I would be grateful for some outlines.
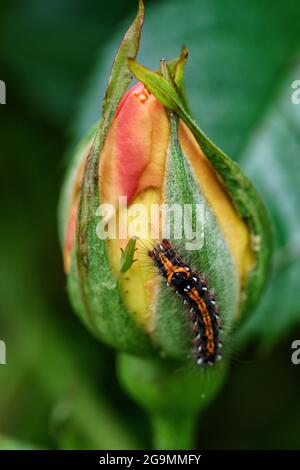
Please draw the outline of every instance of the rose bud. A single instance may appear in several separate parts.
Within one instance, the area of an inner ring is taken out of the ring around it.
[[[222,180],[202,150],[192,132],[181,119],[178,132],[181,151],[180,156],[170,150],[172,146],[169,122],[165,109],[155,96],[148,91],[143,84],[138,83],[124,95],[117,109],[101,151],[98,171],[99,187],[99,202],[112,205],[118,214],[120,197],[127,199],[127,207],[123,209],[126,218],[130,217],[131,210],[137,204],[142,204],[150,214],[153,204],[201,204],[204,209],[203,227],[204,233],[204,245],[201,250],[185,250],[186,239],[174,242],[188,264],[201,274],[208,277],[210,287],[215,290],[224,327],[238,317],[246,297],[250,295],[245,288],[257,265],[257,253],[251,243],[259,238],[259,234],[253,236],[248,223],[239,213]],[[101,315],[97,311],[94,319],[85,314],[85,308],[81,299],[83,317],[96,334],[102,334],[102,323],[115,334],[105,339],[118,347],[131,351],[131,345],[124,337],[124,330],[118,331],[116,304],[123,321],[130,322],[137,335],[135,346],[142,341],[138,338],[142,331],[146,332],[154,346],[160,348],[161,353],[181,357],[186,353],[188,330],[181,300],[161,282],[160,276],[153,276],[153,269],[149,269],[151,259],[147,260],[142,241],[138,239],[135,261],[124,276],[120,272],[121,250],[125,249],[130,237],[101,240],[97,237],[97,227],[96,223],[94,255],[101,249],[105,253],[107,265],[101,259],[103,280],[97,270],[95,282],[89,285],[91,295],[97,294],[97,300],[91,300],[91,304],[100,308]],[[80,184],[89,153],[92,147],[92,139],[90,135],[79,150],[75,159],[76,167],[67,186],[67,197],[72,202],[69,206],[64,244],[65,267],[68,274],[75,239],[80,193],[83,189]],[[71,273],[71,278],[75,284],[75,296],[78,297],[78,272]],[[140,226],[133,235],[143,238]],[[99,214],[95,211],[94,218],[99,225]],[[115,301],[111,303],[109,297],[114,292]],[[117,281],[120,287],[116,291]],[[259,285],[255,289],[256,295]]]
[[[264,205],[250,182],[235,163],[208,139],[189,115],[183,83],[183,69],[188,55],[185,47],[179,59],[168,63],[162,60],[159,72],[153,72],[135,62],[143,16],[143,5],[141,0],[138,15],[124,37],[113,65],[100,122],[80,145],[74,157],[62,194],[60,210],[61,234],[69,292],[74,308],[91,332],[102,340],[129,355],[120,364],[119,375],[131,395],[151,410],[156,407],[146,392],[153,371],[166,361],[162,371],[187,367],[189,372],[197,374],[197,395],[192,390],[195,383],[189,374],[177,375],[181,386],[173,388],[174,396],[168,406],[171,414],[177,408],[186,409],[178,391],[182,386],[193,401],[190,413],[201,406],[201,382],[205,392],[211,388],[215,394],[226,366],[226,352],[232,325],[253,308],[261,293],[267,277],[271,243],[269,221]],[[139,375],[138,367],[144,380],[132,388],[126,377]],[[205,366],[211,371],[218,371],[207,389]],[[163,406],[156,385],[155,393],[158,413]],[[139,82],[126,91],[133,73]],[[129,354],[155,359],[137,360]],[[189,369],[191,364],[195,366],[195,373]]]
[[[74,309],[91,332],[100,339],[126,354],[119,362],[118,374],[126,390],[155,417],[154,427],[169,425],[161,422],[164,409],[168,417],[180,410],[183,425],[191,428],[195,411],[208,403],[222,384],[227,367],[226,352],[229,347],[232,326],[252,311],[263,289],[267,276],[271,249],[269,221],[264,205],[250,182],[235,163],[209,140],[190,116],[183,84],[183,69],[188,56],[186,47],[178,59],[171,62],[161,61],[160,71],[153,72],[135,62],[144,14],[143,4],[140,0],[138,14],[124,37],[115,59],[103,104],[101,120],[81,143],[75,153],[63,188],[60,206],[61,239],[69,292]],[[139,81],[127,91],[133,73]],[[207,382],[207,365],[211,373]]]

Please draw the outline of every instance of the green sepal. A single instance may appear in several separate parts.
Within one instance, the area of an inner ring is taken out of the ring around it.
[[[234,320],[238,317],[240,297],[240,280],[229,249],[216,219],[210,207],[199,183],[179,143],[178,132],[178,118],[173,112],[169,112],[170,130],[170,141],[168,149],[164,190],[164,201],[168,206],[188,204],[192,209],[192,225],[196,229],[196,206],[203,208],[203,224],[200,228],[204,237],[199,239],[200,249],[188,250],[186,246],[187,238],[173,240],[173,236],[176,230],[175,221],[171,218],[171,234],[170,239],[178,249],[180,253],[193,269],[207,277],[209,288],[216,292],[216,299],[222,313],[223,340],[227,336]],[[191,356],[192,344],[192,333],[190,325],[188,309],[184,307],[181,299],[174,295],[170,288],[166,287],[162,283],[156,305],[155,326],[153,337],[156,343],[160,345],[162,354],[183,359]],[[219,367],[215,364],[214,371]],[[192,356],[191,360],[196,361]]]
[[[183,46],[182,49],[181,54],[175,65],[174,72],[174,81],[178,89],[182,92],[184,89],[184,69],[188,58],[189,52],[187,47]]]
[[[122,98],[131,81],[131,74],[126,62],[128,57],[135,58],[139,48],[140,36],[144,18],[144,7],[143,0],[139,0],[139,5],[138,12],[135,19],[125,35],[114,60],[108,85],[104,99],[102,109],[102,118],[100,124],[100,134],[103,147],[103,145],[118,105]]]
[[[62,188],[59,202],[58,213],[59,240],[62,250],[63,248],[67,233],[68,223],[72,202],[73,190],[77,182],[78,174],[84,154],[89,143],[93,141],[99,126],[97,122],[81,140],[77,146],[70,149],[67,156],[67,160],[70,160],[70,164],[67,170]]]
[[[189,51],[187,47],[183,46],[182,49],[181,54],[175,65],[174,72],[173,71],[174,82],[177,90],[179,94],[186,109],[187,110],[189,110],[188,102],[184,85],[184,72],[189,53]]]
[[[68,286],[74,307],[90,331],[101,340],[119,349],[137,354],[146,354],[153,353],[153,348],[150,342],[149,336],[145,333],[126,309],[118,288],[118,281],[114,275],[109,260],[106,241],[97,237],[97,225],[99,221],[97,214],[97,209],[100,203],[99,180],[98,171],[100,154],[117,107],[131,80],[131,75],[127,65],[127,59],[128,55],[135,57],[138,51],[140,35],[144,14],[143,2],[140,0],[138,14],[123,39],[114,61],[103,106],[102,118],[86,163],[81,184],[80,197],[76,230],[76,239],[72,250],[71,267],[68,277]]]
[[[177,90],[182,99],[188,109],[185,90],[184,85],[184,71],[186,63],[188,58],[189,52],[187,47],[183,46],[181,52],[180,56],[172,60],[166,60],[164,59],[160,62],[165,62],[167,65]],[[155,72],[162,75],[161,66],[160,69]]]

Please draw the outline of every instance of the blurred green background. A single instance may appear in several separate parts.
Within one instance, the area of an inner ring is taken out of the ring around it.
[[[72,312],[68,302],[57,234],[56,212],[60,188],[70,149],[98,117],[108,73],[117,45],[136,10],[136,0],[52,0],[13,0],[0,2],[0,79],[6,81],[7,105],[0,105],[1,177],[0,309],[0,338],[7,344],[7,364],[0,367],[0,447],[21,448],[25,445],[46,448],[149,448],[151,444],[148,418],[122,393],[115,376],[114,352],[100,344],[89,335]],[[275,255],[269,285],[259,306],[234,332],[231,372],[228,382],[212,405],[199,418],[197,442],[201,449],[281,449],[300,448],[300,405],[299,400],[300,368],[291,363],[291,342],[300,338],[300,106],[291,103],[291,82],[300,78],[300,3],[295,0],[247,0],[240,2],[233,0],[146,0],[146,18],[139,60],[150,67],[156,67],[160,57],[174,58],[183,43],[190,47],[190,59],[187,67],[186,84],[193,111],[200,125],[214,141],[239,162],[258,188],[270,211],[274,225]]]

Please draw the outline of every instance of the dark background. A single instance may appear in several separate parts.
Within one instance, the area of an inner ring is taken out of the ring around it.
[[[102,97],[110,66],[118,43],[136,10],[136,1],[64,0],[13,0],[0,2],[0,79],[5,81],[7,89],[7,105],[0,105],[1,200],[0,265],[0,336],[7,344],[7,365],[0,365],[0,443],[1,447],[22,447],[22,443],[48,448],[130,448],[150,446],[150,430],[146,416],[121,392],[114,373],[114,353],[89,335],[71,310],[67,296],[57,233],[57,205],[68,152],[99,115]],[[146,23],[142,40],[140,61],[154,68],[161,57],[173,58],[184,42],[192,50],[186,78],[188,95],[200,126],[225,150],[240,163],[259,189],[270,211],[274,226],[275,254],[269,286],[259,307],[235,332],[230,379],[215,401],[200,417],[197,442],[200,448],[262,449],[300,448],[299,426],[300,418],[300,368],[291,363],[291,341],[300,338],[300,210],[300,105],[291,104],[291,82],[300,78],[300,4],[296,0],[274,1],[147,0],[146,5]]]

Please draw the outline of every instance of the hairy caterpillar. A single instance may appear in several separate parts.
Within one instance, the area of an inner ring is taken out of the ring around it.
[[[160,243],[156,244],[152,250],[148,253],[162,276],[166,279],[167,285],[171,287],[182,299],[184,304],[188,307],[190,320],[192,324],[193,336],[197,364],[212,365],[221,358],[220,350],[222,346],[220,339],[221,328],[215,299],[212,293],[208,287],[206,279],[188,265],[178,253],[176,248],[172,245],[170,241],[165,239]]]

